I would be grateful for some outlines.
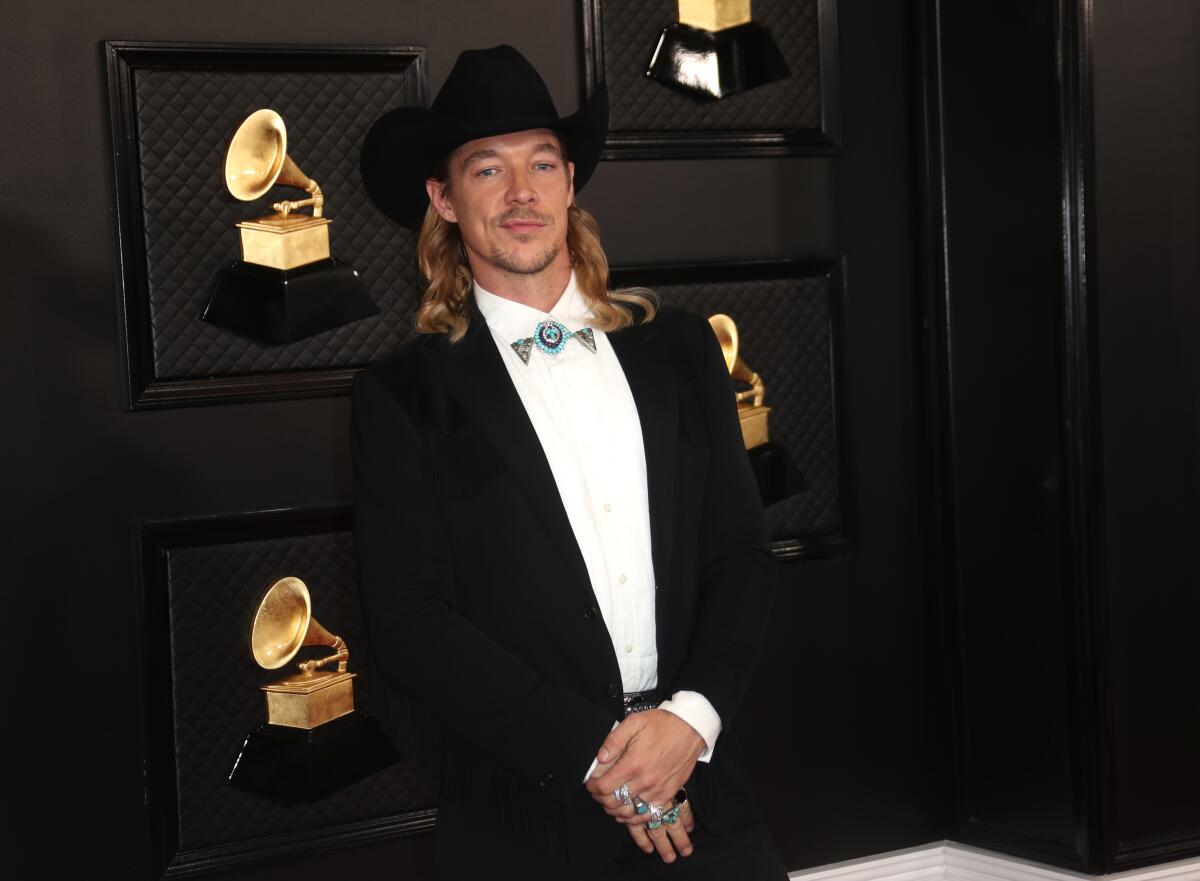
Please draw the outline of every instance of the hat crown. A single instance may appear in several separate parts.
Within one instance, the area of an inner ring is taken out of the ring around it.
[[[542,128],[555,130],[574,166],[574,186],[577,193],[584,187],[600,159],[608,126],[608,95],[602,80],[579,109],[569,117],[559,117],[544,81],[530,63],[512,46],[502,45],[487,49],[462,52],[430,108],[407,105],[391,109],[374,122],[363,140],[360,165],[364,186],[381,211],[402,225],[416,231],[425,217],[428,204],[426,181],[452,152],[468,142],[482,138]]]
[[[500,45],[489,49],[464,51],[460,55],[432,106],[433,112],[458,121],[470,127],[485,127],[493,121],[519,118],[557,120],[558,115],[547,87],[535,68],[512,46]]]

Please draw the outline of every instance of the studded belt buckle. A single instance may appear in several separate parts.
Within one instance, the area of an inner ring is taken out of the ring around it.
[[[624,693],[623,700],[624,714],[626,717],[634,713],[656,708],[661,702],[655,699],[655,693],[652,691],[642,691],[644,692]]]

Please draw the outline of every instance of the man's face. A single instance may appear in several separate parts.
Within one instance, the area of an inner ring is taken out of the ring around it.
[[[433,205],[443,219],[457,224],[476,278],[498,271],[520,275],[536,275],[557,261],[570,260],[565,248],[569,206],[574,203],[573,164],[565,161],[557,134],[547,129],[535,129],[471,141],[458,148],[448,160],[448,179],[444,184],[430,178],[426,185]]]

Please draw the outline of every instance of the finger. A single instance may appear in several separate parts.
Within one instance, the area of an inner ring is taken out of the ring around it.
[[[655,848],[646,831],[643,826],[630,826],[629,831],[630,835],[635,844],[643,851],[648,854],[652,854]]]
[[[635,808],[631,805],[627,806],[623,804],[617,805],[613,805],[611,802],[603,805],[603,810],[609,815],[619,820],[623,820],[628,819],[636,815]]]
[[[595,800],[602,802],[606,797],[609,804],[617,805],[620,801],[615,798],[613,792],[624,784],[628,787],[628,791],[635,796],[642,792],[643,788],[648,788],[648,783],[657,782],[657,775],[649,771],[643,771],[641,760],[629,758],[627,754],[613,766],[606,776],[604,788]],[[651,781],[645,779],[652,776],[656,779]]]
[[[642,726],[636,713],[628,717],[609,733],[597,754],[598,762],[605,763],[611,761],[622,754],[635,734]]]
[[[675,850],[664,827],[661,825],[654,829],[650,829],[646,826],[646,832],[662,860],[667,863],[671,863],[675,860],[676,856]]]
[[[647,783],[643,782],[636,790],[631,783],[631,792],[635,792],[640,799],[651,804],[660,805],[665,808],[673,803],[673,797],[678,791],[678,787],[671,787],[662,782],[657,783],[651,782]],[[652,776],[647,773],[647,777]]]
[[[681,805],[680,822],[689,834],[695,829],[695,816],[693,812],[689,801],[684,801]]]
[[[650,812],[650,803],[638,797],[635,801],[632,815],[618,821],[631,825],[639,825],[644,826],[652,820],[652,815]]]
[[[612,795],[612,790],[618,788],[619,784],[612,785],[612,778],[605,778],[608,772],[612,767],[611,763],[606,765],[602,764],[597,766],[590,777],[585,782],[585,787],[593,796]]]
[[[664,823],[662,828],[666,829],[671,843],[677,852],[683,857],[689,856],[693,851],[693,847],[690,841],[687,830],[683,827],[682,810],[681,815],[675,823]]]
[[[593,800],[606,807],[611,806],[624,806],[624,803],[618,794],[619,786],[615,786],[610,788],[605,788],[598,791],[593,791],[589,782],[589,791]]]
[[[597,761],[596,766],[592,769],[591,773],[585,781],[585,787],[591,793],[596,794],[604,791],[604,787],[599,782],[600,780],[612,766],[613,762],[605,763]]]

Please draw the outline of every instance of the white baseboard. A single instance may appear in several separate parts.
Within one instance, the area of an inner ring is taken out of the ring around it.
[[[1103,878],[1107,881],[1200,881],[1200,859],[1185,860],[1103,876],[1090,876],[951,842],[915,848],[794,872],[789,877],[795,881],[1076,881]]]

